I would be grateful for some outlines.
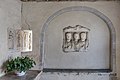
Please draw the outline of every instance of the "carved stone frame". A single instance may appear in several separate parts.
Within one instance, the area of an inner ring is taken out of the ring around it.
[[[40,47],[40,57],[41,55],[40,61],[41,63],[40,64],[41,70],[46,71],[60,71],[62,70],[63,72],[66,71],[75,71],[79,72],[77,71],[93,72],[108,72],[112,75],[116,76],[116,34],[115,29],[112,23],[109,18],[99,11],[95,9],[89,7],[83,6],[71,6],[73,7],[68,7],[60,10],[54,13],[54,14],[49,17],[43,26],[41,34]],[[86,70],[74,69],[48,69],[44,68],[44,57],[45,59],[44,54],[45,56],[44,49],[44,45],[45,41],[44,43],[45,39],[44,41],[45,35],[45,31],[51,21],[56,17],[64,13],[69,12],[71,11],[86,11],[91,13],[99,17],[100,18],[106,23],[109,30],[110,38],[110,67],[107,71],[107,69],[88,70],[90,69]]]

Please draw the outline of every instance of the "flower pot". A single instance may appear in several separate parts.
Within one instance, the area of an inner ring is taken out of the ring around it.
[[[17,76],[21,76],[25,75],[26,72],[22,71],[23,72],[15,71],[15,73]]]

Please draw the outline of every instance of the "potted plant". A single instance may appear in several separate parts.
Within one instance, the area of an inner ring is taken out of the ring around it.
[[[35,61],[33,59],[26,56],[27,57],[18,57],[14,59],[8,60],[8,61],[5,67],[6,67],[6,72],[14,72],[19,76],[23,76],[27,70],[31,69],[34,65],[36,65]]]

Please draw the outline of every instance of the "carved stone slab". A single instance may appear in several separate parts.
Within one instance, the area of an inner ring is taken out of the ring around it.
[[[77,25],[73,27],[71,26],[65,27],[63,30],[63,46],[62,47],[64,52],[74,52],[87,51],[89,44],[89,33],[90,29],[87,28],[80,25]]]

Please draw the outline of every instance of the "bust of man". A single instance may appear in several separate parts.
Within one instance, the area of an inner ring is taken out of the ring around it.
[[[87,32],[81,32],[80,35],[80,51],[86,51],[89,43],[88,40],[87,36]]]
[[[70,32],[66,32],[65,35],[65,43],[64,48],[69,49],[73,48],[72,47],[72,33]]]
[[[81,32],[80,35],[81,41],[85,41],[87,37],[87,34],[85,32]]]

